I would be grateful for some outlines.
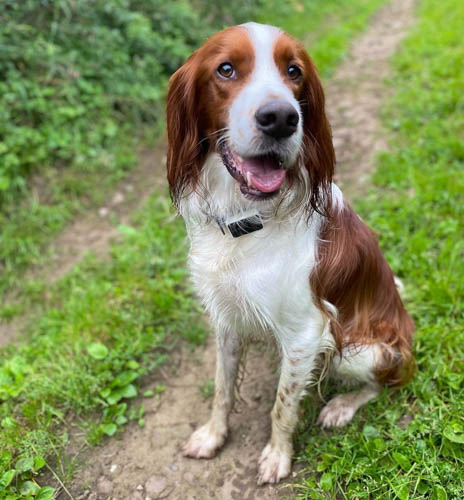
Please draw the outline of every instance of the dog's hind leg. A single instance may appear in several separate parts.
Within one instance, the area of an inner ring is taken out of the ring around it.
[[[229,331],[221,331],[217,336],[216,340],[217,354],[216,361],[215,394],[211,416],[208,422],[193,433],[184,448],[184,456],[196,458],[212,458],[216,452],[225,442],[228,430],[228,417],[234,403],[235,382],[237,377],[238,369],[243,348],[239,337],[236,333]]]
[[[337,395],[326,404],[319,415],[318,422],[323,428],[334,427],[340,427],[349,423],[359,408],[374,398],[379,394],[380,387],[375,378],[375,370],[381,358],[381,347],[377,344],[372,345],[358,346],[353,346],[344,351],[342,357],[336,356],[332,362],[331,373],[337,379],[349,384],[363,384],[363,387],[358,391],[350,392],[345,394]]]
[[[359,391],[357,391],[339,395],[331,399],[323,408],[318,418],[318,422],[323,428],[336,427],[340,427],[345,425],[351,421],[354,415],[359,408],[374,398],[379,394],[379,387],[375,385],[366,385]]]

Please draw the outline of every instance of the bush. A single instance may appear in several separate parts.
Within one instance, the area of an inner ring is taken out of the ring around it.
[[[41,165],[52,164],[61,167],[72,164],[79,168],[96,168],[101,162],[104,153],[121,132],[145,123],[154,123],[160,117],[167,76],[178,67],[205,34],[198,15],[186,1],[166,2],[162,0],[25,0],[21,2],[7,0],[0,15],[0,205],[25,188],[25,176],[40,169]]]

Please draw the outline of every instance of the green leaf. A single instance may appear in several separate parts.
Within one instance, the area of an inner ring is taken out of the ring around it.
[[[431,496],[431,500],[447,500],[447,495],[446,491],[442,486],[438,484],[434,486],[434,488],[433,492]]]
[[[120,374],[112,381],[111,386],[112,387],[122,387],[126,386],[132,382],[133,380],[137,379],[139,375],[137,372],[133,371],[125,371]]]
[[[408,485],[402,484],[400,485],[392,485],[393,490],[397,497],[401,500],[408,500],[409,496],[409,490],[407,486]]]
[[[11,469],[4,473],[2,477],[0,479],[0,485],[5,487],[9,485],[13,479],[15,475],[16,471],[15,469]]]
[[[119,232],[125,236],[127,236],[132,237],[137,235],[138,234],[136,229],[133,227],[125,225],[119,225],[118,228]]]
[[[320,485],[321,489],[325,491],[329,491],[332,489],[333,483],[334,474],[329,472],[326,472],[321,476],[320,481]]]
[[[113,405],[119,402],[123,397],[123,389],[119,388],[110,393],[105,399],[109,405]]]
[[[460,422],[455,420],[448,423],[444,430],[443,434],[449,441],[460,444],[464,444],[464,429]]]
[[[35,495],[39,489],[39,486],[35,483],[31,481],[26,481],[21,484],[20,489],[20,493],[23,495]]]
[[[132,398],[137,396],[137,391],[136,387],[132,384],[131,384],[124,388],[124,393],[123,397],[126,398]]]
[[[4,417],[1,422],[1,426],[6,429],[11,429],[15,427],[15,422],[12,418],[8,417]]]
[[[16,463],[16,469],[19,474],[32,470],[34,466],[34,462],[32,458],[28,457],[27,457],[19,459]]]
[[[101,425],[101,429],[105,435],[112,436],[116,433],[117,430],[117,426],[115,424],[111,423],[109,424],[103,424]]]
[[[378,438],[380,435],[379,431],[374,427],[370,425],[365,425],[362,432],[363,432],[364,437],[368,440],[375,438]]]
[[[411,467],[411,463],[408,458],[404,455],[398,452],[393,452],[393,457],[396,463],[405,471],[409,471]]]
[[[374,446],[377,451],[383,451],[387,447],[386,443],[383,440],[379,438],[375,438],[373,441]]]
[[[429,483],[423,480],[420,480],[417,486],[417,491],[422,494],[428,493],[431,489]]]
[[[104,344],[100,343],[91,343],[87,348],[87,353],[88,351],[89,355],[95,359],[100,360],[104,359],[108,354],[109,352],[107,348]]]
[[[45,466],[45,461],[41,456],[40,458],[39,456],[34,458],[34,462],[33,469],[35,473]]]
[[[125,387],[118,388],[112,391],[111,391],[110,395],[106,398],[107,404],[113,405],[117,403],[124,398],[132,398],[137,396],[137,390],[134,385],[130,384]]]
[[[36,495],[35,500],[53,500],[55,489],[47,486],[45,487],[40,488]]]
[[[107,387],[100,391],[100,396],[105,399],[109,398],[108,397],[111,393],[111,388]]]
[[[127,423],[127,418],[123,415],[118,415],[120,416],[116,417],[115,422],[118,426],[121,426]]]

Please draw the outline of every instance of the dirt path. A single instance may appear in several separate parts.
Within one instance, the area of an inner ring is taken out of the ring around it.
[[[390,73],[389,59],[396,51],[414,20],[414,12],[415,0],[395,0],[388,3],[373,16],[368,30],[354,42],[344,63],[338,68],[325,89],[326,93],[328,112],[333,131],[333,138],[337,156],[337,182],[344,192],[345,196],[349,199],[361,194],[369,177],[375,155],[380,151],[387,148],[386,138],[380,123],[379,110],[393,90],[383,83]]]
[[[178,377],[168,377],[152,382],[165,384],[167,388],[159,400],[153,398],[144,402],[147,409],[146,426],[142,429],[131,425],[119,436],[109,440],[101,447],[90,452],[82,472],[70,486],[75,498],[93,500],[111,498],[121,500],[146,500],[164,498],[175,500],[238,499],[242,500],[292,498],[292,492],[284,486],[276,487],[256,487],[257,458],[268,438],[270,428],[269,413],[272,406],[277,377],[275,368],[268,355],[254,347],[249,354],[247,374],[241,390],[242,400],[231,417],[231,432],[227,444],[215,459],[199,461],[183,458],[180,449],[194,428],[207,421],[212,400],[204,401],[199,389],[204,382],[214,377],[215,352],[214,342],[210,340],[206,347],[199,348],[193,355],[180,356]],[[328,109],[333,129],[338,161],[338,180],[349,199],[363,191],[375,154],[386,146],[378,116],[379,110],[390,92],[383,82],[389,73],[388,61],[397,48],[413,21],[414,0],[393,0],[377,12],[365,33],[353,43],[348,56],[326,87]]]
[[[141,206],[154,189],[164,186],[165,153],[166,145],[164,141],[160,141],[156,148],[141,151],[138,155],[138,164],[107,198],[101,206],[79,217],[52,242],[49,248],[52,259],[42,266],[36,266],[26,273],[25,280],[32,279],[43,279],[49,286],[62,277],[81,261],[85,254],[92,253],[105,258],[108,254],[111,242],[115,241],[119,234],[117,227],[120,224],[126,224],[130,222],[130,218],[134,211]],[[20,335],[22,330],[29,321],[29,317],[20,316],[7,323],[0,321],[0,347],[12,341]],[[6,301],[14,302],[14,298],[7,296]]]
[[[103,205],[91,213],[79,218],[69,227],[62,232],[52,245],[53,256],[53,267],[48,266],[43,270],[38,270],[38,274],[46,272],[49,282],[54,282],[71,270],[82,258],[87,253],[91,252],[97,255],[107,257],[111,242],[118,236],[117,224],[128,224],[132,215],[156,189],[164,186],[166,160],[165,155],[166,145],[163,139],[156,148],[142,151],[138,155],[138,165],[109,197]]]
[[[76,491],[76,498],[96,499],[141,500],[163,498],[183,500],[226,499],[280,499],[276,488],[256,488],[256,464],[270,431],[269,413],[272,407],[277,376],[269,353],[255,347],[248,355],[247,366],[254,366],[253,371],[248,370],[240,391],[242,401],[238,401],[231,418],[232,433],[223,451],[213,460],[193,460],[182,457],[181,449],[187,436],[198,426],[207,420],[211,410],[212,398],[205,400],[200,391],[200,385],[214,377],[215,361],[215,349],[214,342],[211,338],[206,346],[196,350],[194,354],[184,353],[178,365],[180,375],[176,377],[167,374],[156,382],[167,385],[160,399],[152,398],[143,402],[146,409],[146,426],[142,429],[132,425],[119,436],[110,440],[103,446],[90,452],[83,474],[71,485],[71,491]],[[92,485],[86,493],[83,484]]]

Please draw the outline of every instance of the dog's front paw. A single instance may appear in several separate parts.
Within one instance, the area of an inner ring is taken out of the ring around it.
[[[288,452],[271,445],[272,444],[267,444],[262,453],[259,461],[258,486],[267,483],[277,483],[282,479],[288,476],[291,470],[291,453]]]
[[[210,422],[194,431],[190,438],[184,447],[183,452],[184,456],[195,458],[212,458],[216,452],[224,443],[227,436],[227,429],[216,430]]]

